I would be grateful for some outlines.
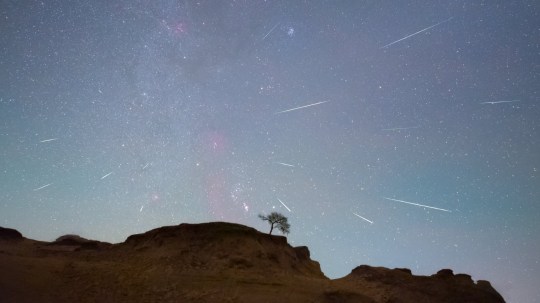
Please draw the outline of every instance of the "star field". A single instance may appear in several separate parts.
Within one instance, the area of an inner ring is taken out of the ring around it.
[[[539,95],[540,5],[534,1],[441,1],[400,3],[381,1],[76,1],[43,1],[2,1],[0,9],[0,226],[15,228],[29,238],[50,241],[66,233],[109,242],[123,242],[127,236],[161,226],[186,222],[231,221],[267,231],[268,225],[256,216],[277,211],[287,216],[292,228],[287,240],[294,245],[307,245],[327,277],[342,277],[360,264],[411,268],[414,274],[431,275],[443,267],[470,274],[476,279],[488,279],[508,302],[536,302],[540,300],[539,222],[540,118]]]

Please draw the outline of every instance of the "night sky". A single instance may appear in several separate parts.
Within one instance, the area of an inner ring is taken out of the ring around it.
[[[4,1],[0,1],[0,226],[15,228],[29,238],[50,241],[66,233],[116,243],[130,235],[161,226],[225,220],[248,225],[267,233],[270,227],[256,216],[278,210],[289,218],[291,245],[307,245],[327,276],[335,278],[348,274],[357,264],[411,268],[414,274],[429,275],[444,267],[473,275],[473,279],[489,279],[509,302],[540,302],[540,90],[540,2],[532,1],[188,1]]]

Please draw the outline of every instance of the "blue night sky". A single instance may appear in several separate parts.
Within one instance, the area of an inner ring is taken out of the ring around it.
[[[166,1],[5,1],[0,1],[0,226],[19,229],[27,238],[49,241],[68,233],[116,243],[130,235],[165,225],[214,221],[238,222],[267,232],[269,226],[256,215],[277,210],[289,217],[291,228],[289,243],[308,246],[328,277],[342,277],[359,264],[411,268],[414,274],[429,275],[444,267],[471,274],[474,279],[489,279],[509,302],[540,302],[540,179],[540,4],[536,1]]]

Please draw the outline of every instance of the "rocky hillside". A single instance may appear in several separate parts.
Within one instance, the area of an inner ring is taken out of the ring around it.
[[[185,271],[203,271],[213,273],[235,273],[240,271],[263,277],[270,275],[296,275],[315,278],[326,278],[321,271],[319,263],[310,259],[310,253],[307,247],[290,247],[285,237],[263,234],[252,228],[237,224],[221,223],[191,224],[184,224],[158,228],[145,233],[131,236],[122,244],[118,247],[120,252],[137,252],[133,257],[158,257],[163,260],[171,260],[176,270]]]
[[[184,224],[159,228],[140,234],[130,236],[124,243],[112,244],[85,239],[74,235],[66,235],[51,243],[42,242],[26,239],[15,230],[0,228],[0,302],[489,302],[505,302],[487,281],[472,282],[470,276],[462,274],[454,275],[451,270],[442,270],[432,276],[415,276],[407,269],[392,269],[358,266],[348,276],[331,281],[322,273],[318,262],[311,260],[308,247],[290,247],[285,237],[269,235],[248,227],[236,224],[217,222],[201,224]]]
[[[414,276],[409,269],[404,268],[392,269],[363,265],[354,269],[350,274],[343,278],[335,280],[340,285],[355,289],[361,293],[366,295],[378,302],[486,302],[505,302],[500,295],[491,285],[488,281],[480,280],[476,283],[472,280],[470,275],[464,274],[460,274],[454,275],[452,270],[448,269],[443,269],[431,276]]]

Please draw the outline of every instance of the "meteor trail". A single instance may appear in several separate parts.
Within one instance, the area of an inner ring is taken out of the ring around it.
[[[322,101],[320,102],[319,102],[302,106],[290,109],[285,110],[283,111],[277,112],[274,114],[279,114],[296,110],[313,106],[325,103],[330,101]]]
[[[150,162],[147,162],[149,163],[145,163],[147,164],[142,168],[143,170],[150,165]]]
[[[278,198],[277,198],[280,203],[290,212],[292,211],[289,209],[290,208],[286,206],[288,205],[286,205]]]
[[[33,190],[34,191],[38,191],[47,187],[51,185],[52,185],[52,183],[48,183],[50,184],[47,184]]]
[[[436,24],[430,26],[414,33],[404,37],[400,39],[390,43],[380,48],[381,49],[387,48],[392,45],[401,41],[405,40],[418,34],[425,31],[442,24],[447,22],[454,18],[452,17],[449,18]]]
[[[370,223],[371,224],[373,224],[373,221],[367,219],[355,213],[353,213],[354,215]]]
[[[111,172],[105,175],[100,178],[102,180],[106,178],[114,172]]]
[[[142,205],[140,209],[140,211],[141,213],[144,207],[144,205]]]
[[[52,139],[41,140],[40,143],[42,143],[54,141],[58,140],[58,138],[50,138]]]
[[[479,104],[494,104],[507,103],[520,102],[520,100],[503,100],[499,101],[490,101],[482,102]]]
[[[285,166],[292,167],[296,167],[294,165],[286,163],[280,162],[276,162],[274,163],[279,164]]]
[[[385,199],[398,202],[412,205],[417,206],[428,208],[432,209],[439,210],[447,212],[451,212],[450,210],[434,207],[420,204],[409,202],[401,200],[391,198],[383,197]]]
[[[279,24],[278,22],[262,39],[263,40],[265,40],[266,37],[275,30],[275,29]]]
[[[403,127],[391,128],[381,129],[384,131],[388,131],[405,130],[410,129],[419,128],[419,126],[416,126],[412,127]]]

